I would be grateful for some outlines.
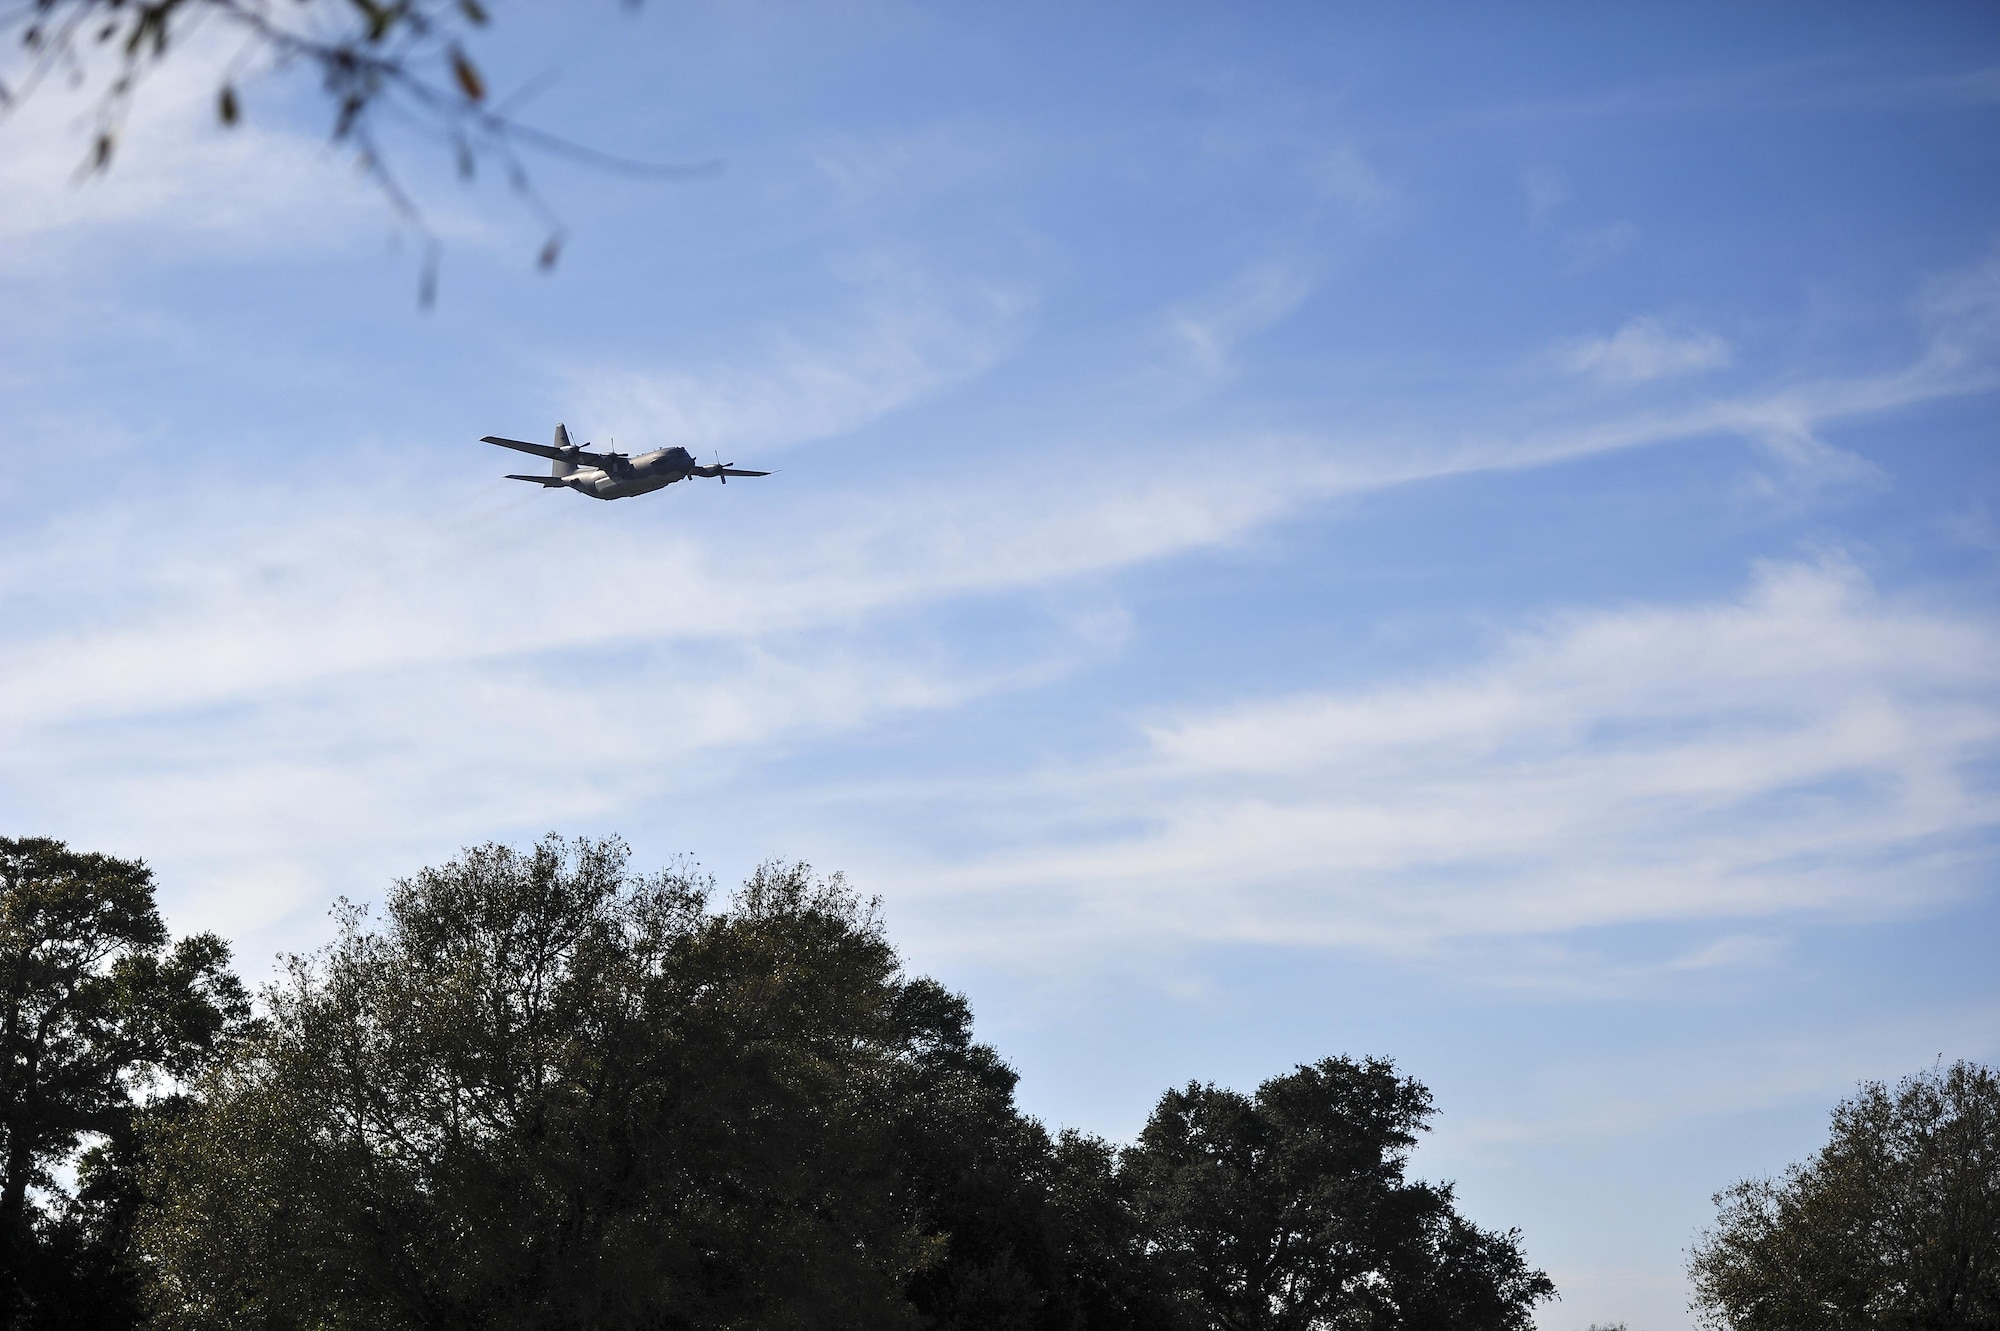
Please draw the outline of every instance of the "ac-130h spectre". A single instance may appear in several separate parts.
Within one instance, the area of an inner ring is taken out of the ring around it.
[[[739,469],[730,464],[699,465],[685,448],[672,447],[629,457],[616,453],[594,453],[571,443],[564,424],[556,425],[553,445],[543,445],[493,436],[482,437],[484,442],[548,458],[553,462],[550,476],[508,474],[507,478],[537,483],[543,486],[569,488],[599,499],[609,500],[652,492],[691,476],[714,477],[725,483],[729,476],[767,476],[769,472]]]

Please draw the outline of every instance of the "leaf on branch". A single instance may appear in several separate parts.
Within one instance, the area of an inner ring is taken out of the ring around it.
[[[228,127],[238,124],[240,111],[237,96],[232,86],[225,84],[220,90],[218,100],[218,113],[221,123]]]
[[[477,26],[483,26],[489,21],[487,12],[477,0],[459,0],[459,8],[466,18],[473,24]]]
[[[451,62],[454,75],[459,86],[469,101],[476,103],[484,101],[486,93],[485,85],[477,69],[461,50],[454,48],[451,53]]]
[[[538,268],[543,271],[552,270],[556,265],[560,256],[564,237],[559,232],[550,236],[540,251],[537,261]]]
[[[353,0],[355,7],[361,11],[368,23],[366,38],[370,43],[379,43],[388,33],[396,21],[397,8],[380,4],[373,0]]]
[[[154,5],[141,8],[124,45],[124,54],[131,59],[138,59],[150,39],[152,52],[155,59],[163,57],[167,49],[170,35],[169,28],[172,5]]]

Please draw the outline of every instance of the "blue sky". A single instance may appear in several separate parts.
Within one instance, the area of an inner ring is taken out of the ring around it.
[[[539,226],[495,181],[460,187],[434,144],[400,143],[397,160],[446,244],[439,306],[417,313],[415,247],[325,136],[309,87],[251,82],[244,130],[208,123],[218,44],[153,78],[115,172],[76,188],[88,104],[51,89],[0,126],[0,822],[154,863],[173,925],[225,932],[249,975],[329,935],[326,909],[479,840],[618,831],[646,866],[689,853],[728,883],[763,857],[805,858],[879,895],[909,963],[964,990],[1044,1120],[1129,1137],[1164,1087],[1195,1077],[1244,1087],[1326,1053],[1387,1054],[1434,1088],[1443,1114],[1417,1161],[1486,1225],[1517,1225],[1564,1292],[1542,1326],[1689,1327],[1681,1263],[1718,1187],[1804,1156],[1854,1081],[2000,1053],[2000,448],[2000,12],[1989,6],[955,6],[890,3],[505,7],[479,58],[501,91],[551,73],[528,118],[608,151],[725,165],[714,179],[664,185],[537,163],[570,241],[555,275],[533,273]],[[676,443],[777,476],[608,504],[513,484],[482,433],[544,438],[557,422],[627,452]]]

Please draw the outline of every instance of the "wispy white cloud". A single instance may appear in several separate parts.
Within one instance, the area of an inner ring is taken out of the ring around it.
[[[1016,173],[1035,158],[1033,143],[1018,131],[986,120],[962,118],[935,122],[901,130],[884,128],[867,135],[835,131],[817,136],[805,146],[805,156],[818,175],[831,185],[841,202],[851,207],[898,206]]]
[[[44,788],[89,789],[94,829],[107,843],[200,872],[169,885],[182,927],[221,927],[243,938],[356,885],[352,875],[516,828],[634,826],[732,779],[731,754],[775,743],[797,743],[910,713],[956,705],[1063,662],[1026,653],[1013,665],[932,659],[831,632],[734,651],[667,646],[625,655],[578,653],[351,673],[304,688],[129,719],[114,728],[88,723],[8,728],[9,768],[32,771]]]
[[[1314,158],[1309,168],[1309,176],[1323,199],[1339,205],[1353,218],[1366,222],[1380,222],[1389,219],[1400,201],[1398,192],[1371,161],[1351,144],[1344,144],[1322,152]]]
[[[683,445],[699,453],[715,449],[767,449],[838,436],[984,371],[1005,354],[1026,329],[1035,304],[1029,291],[1017,286],[990,283],[946,292],[904,267],[883,262],[864,266],[859,305],[807,329],[780,328],[716,361],[675,366],[607,368],[598,362],[571,367],[569,396],[597,421],[646,421],[652,432],[646,446]]]
[[[1596,227],[1583,228],[1564,233],[1561,242],[1570,255],[1570,271],[1581,274],[1597,270],[1622,257],[1637,244],[1641,230],[1633,223],[1622,220]]]
[[[1995,348],[2000,345],[2000,243],[1995,244],[1980,263],[1936,275],[1925,284],[1916,304],[1930,334],[1930,346],[1925,359],[1940,369],[1959,369],[1982,365],[1990,375]]]
[[[1195,370],[1207,379],[1228,373],[1237,346],[1274,326],[1295,311],[1310,294],[1315,282],[1306,267],[1298,263],[1272,262],[1253,267],[1207,299],[1178,307],[1168,315],[1167,328]]]
[[[669,535],[636,517],[617,526],[593,506],[517,502],[486,515],[470,497],[439,494],[388,504],[379,485],[311,485],[313,496],[267,493],[259,503],[226,488],[98,505],[88,517],[12,533],[0,546],[0,603],[12,606],[15,629],[0,651],[0,721],[23,724],[142,714],[291,692],[329,679],[454,662],[655,642],[743,642],[852,624],[946,599],[1031,589],[1231,539],[1293,503],[1270,474],[1246,474],[1195,492],[1167,477],[1113,491],[1054,491],[1032,478],[985,474],[966,485],[908,485],[870,495],[847,490],[791,500],[770,493],[755,523],[735,523],[718,511]],[[48,589],[99,586],[85,628],[48,600]],[[562,553],[588,542],[594,556],[586,570]],[[133,548],[172,551],[141,562],[129,558]],[[688,499],[672,492],[647,502],[668,506]]]
[[[1571,197],[1571,187],[1567,175],[1558,168],[1543,163],[1524,170],[1521,176],[1521,184],[1530,225],[1541,226]]]
[[[1027,898],[1037,906],[1014,925],[1054,935],[1174,944],[1218,939],[1422,951],[1457,939],[1545,934],[1638,922],[1851,916],[1922,910],[1966,887],[1961,872],[1978,841],[2000,826],[2000,794],[1973,774],[2000,751],[2000,622],[1881,597],[1852,566],[1838,559],[1766,566],[1734,603],[1579,613],[1518,634],[1479,666],[1420,683],[1310,694],[1154,723],[1140,751],[1104,766],[1050,775],[1019,795],[1004,841],[1037,849],[999,852],[975,869],[943,875],[941,889],[998,904]],[[1088,835],[1091,820],[1140,825],[1113,835]],[[1062,813],[1041,813],[1038,788]]]
[[[1729,364],[1732,355],[1728,343],[1715,334],[1694,330],[1679,330],[1654,317],[1632,318],[1609,336],[1582,339],[1561,345],[1554,354],[1557,365],[1571,373],[1611,384],[1635,384],[1718,368]]]

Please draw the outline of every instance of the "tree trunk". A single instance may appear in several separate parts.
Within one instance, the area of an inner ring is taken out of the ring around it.
[[[17,1276],[29,1246],[25,1223],[27,1181],[32,1169],[31,1137],[23,1129],[21,1106],[15,1106],[15,1112],[10,1115],[4,1180],[0,1180],[0,1329],[13,1326],[17,1297]]]

